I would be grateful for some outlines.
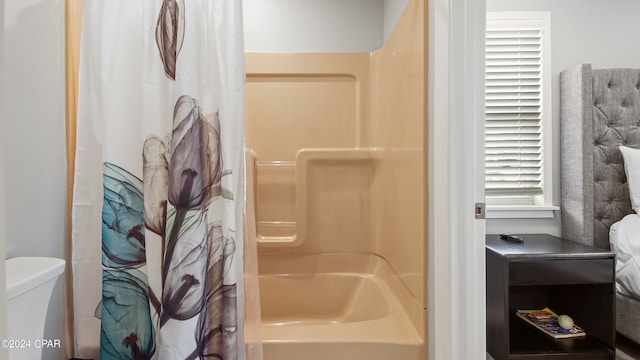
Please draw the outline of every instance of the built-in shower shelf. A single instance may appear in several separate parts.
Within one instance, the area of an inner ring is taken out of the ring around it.
[[[278,244],[294,243],[296,239],[296,163],[292,161],[254,161],[255,170],[256,206],[256,226],[258,241],[263,244],[273,243]]]
[[[256,224],[258,244],[263,247],[299,246],[305,241],[308,228],[313,229],[311,233],[324,238],[331,238],[367,236],[366,231],[355,231],[355,229],[366,229],[369,219],[368,211],[361,211],[369,208],[370,188],[375,172],[376,149],[326,149],[303,149],[298,152],[295,161],[257,161],[257,155],[253,153],[253,163],[255,171],[254,184],[256,195]]]
[[[257,228],[257,232],[260,236],[260,240],[270,240],[274,241],[281,238],[289,238],[293,239],[296,234],[296,222],[279,222],[261,221],[256,223]]]
[[[296,223],[290,223],[293,224],[286,227],[279,227],[279,225],[269,224],[264,224],[257,223],[257,242],[260,247],[266,247],[273,246],[277,247],[290,246],[295,246],[299,244],[298,237],[296,233]]]

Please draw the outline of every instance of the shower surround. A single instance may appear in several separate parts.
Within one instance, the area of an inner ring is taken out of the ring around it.
[[[426,245],[425,92],[425,10],[423,1],[410,1],[389,39],[381,49],[370,53],[246,53],[247,82],[245,104],[249,175],[247,185],[255,195],[256,230],[258,243],[264,353],[266,360],[348,358],[387,359],[391,358],[416,359],[426,357]]]

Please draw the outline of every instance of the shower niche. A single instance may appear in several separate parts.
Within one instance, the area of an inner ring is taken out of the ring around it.
[[[320,252],[320,248],[313,246],[314,239],[332,239],[337,243],[348,238],[350,242],[362,243],[366,241],[368,236],[368,226],[371,219],[371,189],[375,173],[375,149],[302,149],[297,153],[295,162],[282,161],[264,162],[253,160],[254,192],[256,199],[256,228],[258,240],[261,247],[281,247],[300,246],[308,239],[307,247],[313,247]],[[256,159],[255,151],[251,151],[251,158]]]
[[[255,187],[256,202],[260,204],[256,209],[256,222],[257,232],[260,242],[265,243],[271,242],[286,243],[294,243],[297,236],[296,223],[296,167],[295,162],[287,161],[269,161],[259,162],[254,160]]]

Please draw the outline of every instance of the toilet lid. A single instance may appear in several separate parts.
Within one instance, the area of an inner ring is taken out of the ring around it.
[[[7,299],[11,299],[50,280],[55,278],[64,272],[65,265],[65,261],[61,259],[48,257],[16,257],[6,260],[6,281]]]

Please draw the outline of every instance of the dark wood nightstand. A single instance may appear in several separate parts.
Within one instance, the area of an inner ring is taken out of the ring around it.
[[[544,234],[522,235],[525,243],[517,243],[501,240],[499,235],[486,235],[486,271],[487,301],[486,308],[487,350],[494,359],[615,359],[615,321],[614,254],[607,250],[592,247]],[[585,329],[587,337],[556,340],[542,333],[516,316],[516,309],[541,309],[548,306],[557,313],[570,315],[578,325]]]

